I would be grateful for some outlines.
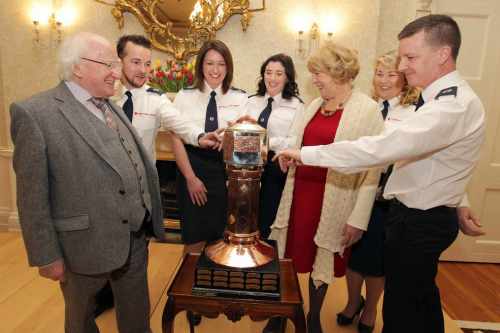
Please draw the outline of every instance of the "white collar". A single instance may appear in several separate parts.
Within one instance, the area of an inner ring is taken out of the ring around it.
[[[83,104],[93,97],[87,90],[82,87],[77,83],[73,81],[69,80],[70,81],[64,81],[64,82],[70,91],[73,95],[79,102]]]
[[[132,96],[138,96],[142,94],[145,94],[147,90],[149,87],[146,83],[142,86],[138,88],[133,88],[129,89],[120,81],[118,86],[119,96],[122,97],[125,95],[125,92],[130,91],[132,94]]]
[[[275,104],[280,105],[282,98],[282,94],[278,94],[273,97],[268,94],[267,92],[264,97],[264,99],[266,102],[266,104],[268,100],[271,96],[273,98],[273,103],[277,103]]]
[[[400,97],[399,95],[387,100],[389,104],[390,107],[393,108],[400,104]],[[379,98],[378,102],[380,106],[381,105],[382,105],[385,100],[386,99]]]
[[[457,70],[455,70],[443,76],[436,80],[427,87],[422,91],[422,96],[425,102],[427,102],[435,98],[435,97],[440,91],[453,85],[458,85],[462,80]]]
[[[216,96],[221,96],[223,95],[222,90],[222,84],[217,87],[218,88],[213,89],[210,87],[206,81],[204,81],[204,95],[210,96],[210,94],[213,90],[214,91],[216,92]]]

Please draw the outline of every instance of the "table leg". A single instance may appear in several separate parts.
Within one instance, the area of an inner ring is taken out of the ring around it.
[[[304,312],[302,306],[297,306],[294,311],[295,313],[293,317],[289,318],[293,323],[295,327],[295,332],[298,333],[306,333],[306,324]]]
[[[173,326],[176,314],[179,312],[179,309],[176,309],[175,302],[175,298],[171,296],[169,296],[166,305],[163,311],[162,318],[162,333],[172,333],[173,331]]]

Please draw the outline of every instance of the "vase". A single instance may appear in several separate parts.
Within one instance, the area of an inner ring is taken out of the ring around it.
[[[166,96],[173,102],[177,93],[178,92],[165,92]]]

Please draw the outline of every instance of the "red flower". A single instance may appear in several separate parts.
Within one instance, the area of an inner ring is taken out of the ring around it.
[[[164,72],[160,70],[160,72],[159,70],[156,74],[156,77],[161,79],[162,78],[166,75],[165,74]]]
[[[173,73],[169,71],[167,75],[167,79],[169,80],[173,80],[174,78],[173,74],[171,74]]]

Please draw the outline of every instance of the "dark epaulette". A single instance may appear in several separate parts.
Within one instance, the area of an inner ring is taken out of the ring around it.
[[[438,100],[440,97],[445,96],[452,96],[456,97],[457,95],[457,86],[454,86],[450,87],[443,89],[436,95],[435,100]]]
[[[148,88],[147,91],[148,92],[154,93],[159,95],[161,96],[164,92],[160,90],[153,88]]]
[[[257,93],[249,96],[248,97],[249,99],[256,96],[261,96],[259,95]]]
[[[243,93],[245,93],[247,92],[243,90],[235,87],[232,87],[229,89]]]

